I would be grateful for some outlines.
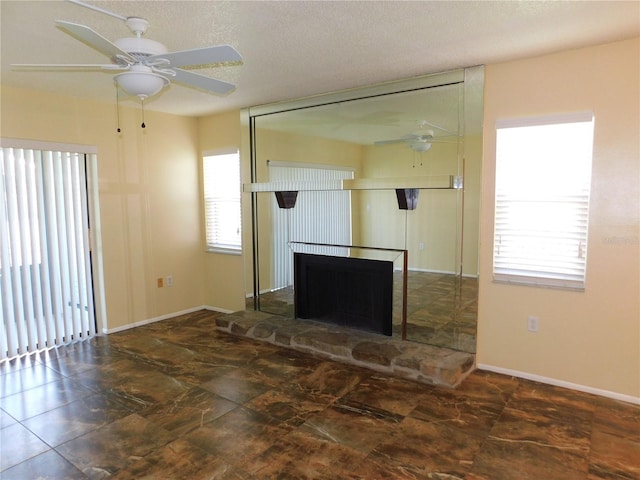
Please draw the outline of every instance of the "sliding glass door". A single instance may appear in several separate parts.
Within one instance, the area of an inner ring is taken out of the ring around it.
[[[87,197],[87,162],[93,154],[2,146],[0,153],[0,360],[89,337],[96,333],[89,238],[89,221]]]

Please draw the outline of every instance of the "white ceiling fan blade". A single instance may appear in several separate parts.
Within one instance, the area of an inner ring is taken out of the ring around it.
[[[106,55],[110,58],[120,59],[129,63],[135,63],[136,61],[133,57],[110,41],[93,30],[86,26],[63,21],[56,21],[56,25],[62,30],[86,44]]]
[[[90,64],[11,64],[12,68],[19,70],[42,70],[53,71],[57,70],[61,71],[76,70],[125,70],[129,69],[129,65],[122,65],[108,64],[104,65]]]
[[[201,89],[210,92],[221,95],[225,95],[235,90],[235,85],[196,73],[176,68],[174,68],[175,74],[172,78],[173,81],[177,82]]]
[[[88,4],[79,0],[68,0],[69,2],[98,12],[103,13],[108,15],[119,19],[123,21],[127,21],[127,17],[114,13],[100,7]]]
[[[442,143],[449,143],[453,144],[458,143],[459,136],[454,134],[453,135],[439,136],[433,137],[432,139],[428,140],[429,142]]]
[[[443,132],[445,132],[451,135],[455,135],[455,132],[453,132],[439,125],[430,122],[425,120],[421,120],[419,123],[419,126],[421,129],[427,126],[434,128]]]
[[[410,142],[413,139],[409,137],[404,137],[406,138],[402,138],[389,140],[378,141],[374,142],[374,145],[380,145],[393,144]]]
[[[215,46],[168,53],[151,56],[146,59],[147,64],[152,64],[157,60],[168,60],[172,67],[177,67],[195,65],[205,65],[219,63],[241,62],[243,57],[232,47],[228,45]]]
[[[458,142],[454,141],[443,140],[444,137],[440,137],[428,138],[423,139],[415,137],[409,137],[407,138],[390,140],[378,141],[374,142],[374,145],[385,145],[407,143],[405,144],[420,143],[428,144],[435,143],[440,143],[455,144]]]

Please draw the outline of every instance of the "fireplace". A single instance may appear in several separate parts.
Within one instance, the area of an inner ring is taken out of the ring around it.
[[[393,262],[380,260],[301,253],[294,253],[294,297],[296,318],[317,320],[391,336],[392,332],[393,281]]]

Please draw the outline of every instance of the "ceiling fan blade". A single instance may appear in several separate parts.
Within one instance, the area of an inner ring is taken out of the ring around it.
[[[374,145],[379,145],[394,144],[410,142],[412,138],[406,137],[405,138],[393,139],[389,140],[377,141],[374,142]]]
[[[119,19],[126,22],[127,18],[123,16],[109,11],[100,7],[88,4],[79,0],[66,0],[72,3],[89,9],[100,12]]]
[[[225,95],[235,90],[235,85],[199,74],[193,72],[175,68],[175,75],[171,78],[176,82],[178,82],[210,92],[221,95]]]
[[[53,71],[57,70],[61,71],[78,70],[125,70],[129,69],[129,65],[122,65],[108,64],[104,65],[90,64],[11,64],[12,68],[19,70],[42,70]]]
[[[172,67],[177,67],[195,65],[205,65],[219,63],[241,62],[243,57],[232,47],[228,45],[215,46],[168,53],[151,56],[146,59],[146,64],[153,64],[155,60],[168,60]]]
[[[449,133],[451,135],[455,135],[455,132],[453,132],[439,125],[430,122],[425,120],[421,120],[419,123],[419,127],[423,129],[426,125],[427,126],[434,128],[443,132]]]
[[[61,29],[72,36],[109,57],[122,60],[128,63],[135,63],[137,60],[110,41],[93,30],[86,26],[63,21],[55,21],[56,25]]]
[[[448,143],[453,144],[458,143],[459,137],[458,135],[452,134],[454,135],[438,136],[432,138],[432,139],[428,140],[429,142],[438,143]]]

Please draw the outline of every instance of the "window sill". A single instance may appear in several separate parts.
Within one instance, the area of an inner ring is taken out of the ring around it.
[[[546,281],[541,279],[537,280],[520,278],[507,278],[503,276],[498,277],[494,276],[493,283],[500,284],[516,285],[521,286],[530,287],[551,289],[578,292],[585,292],[585,286],[583,282],[577,283],[555,280],[546,279]]]
[[[217,247],[210,247],[212,248],[207,248],[206,252],[209,253],[213,253],[231,255],[236,255],[238,256],[242,254],[242,250],[240,249],[231,248]]]

